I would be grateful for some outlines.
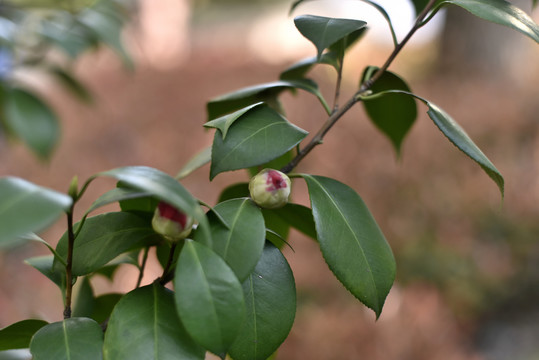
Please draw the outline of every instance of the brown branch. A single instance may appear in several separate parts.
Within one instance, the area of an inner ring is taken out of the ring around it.
[[[345,113],[354,105],[361,100],[361,95],[370,89],[373,85],[383,74],[386,71],[405,45],[411,38],[416,31],[423,26],[423,20],[435,4],[436,0],[430,0],[424,9],[418,16],[413,26],[401,42],[393,50],[385,62],[372,77],[364,82],[359,89],[347,102],[342,108],[335,110],[307,145],[302,149],[298,153],[290,162],[281,169],[282,172],[287,173],[291,172],[299,163],[304,158],[318,145],[321,144],[323,139],[326,134]]]
[[[72,299],[73,279],[72,269],[73,261],[73,252],[75,237],[73,230],[73,214],[74,206],[73,204],[67,213],[67,225],[68,245],[66,267],[66,284],[65,303],[65,307],[63,313],[64,319],[70,318],[72,313],[71,306]]]

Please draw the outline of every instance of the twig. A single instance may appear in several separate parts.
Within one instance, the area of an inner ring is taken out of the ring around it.
[[[143,278],[144,272],[148,257],[149,249],[149,247],[146,247],[144,251],[144,252],[140,268],[139,274],[136,285],[136,288],[139,288],[141,284]]]
[[[174,259],[174,255],[176,248],[177,244],[175,241],[171,246],[171,247],[168,260],[166,265],[164,268],[163,273],[159,281],[162,285],[166,284],[169,280],[169,278],[168,274],[172,265]]]
[[[379,68],[377,72],[369,79],[364,82],[359,89],[347,102],[342,108],[336,109],[307,145],[302,149],[298,153],[290,162],[281,169],[281,172],[288,173],[294,169],[305,156],[317,146],[322,143],[323,138],[326,134],[345,113],[354,105],[361,100],[361,95],[370,89],[373,85],[383,74],[389,67],[399,53],[415,32],[424,25],[423,20],[435,4],[436,0],[430,0],[429,2],[423,10],[418,16],[413,26],[405,37],[394,49],[388,57],[383,66]]]
[[[68,249],[66,265],[66,283],[65,306],[63,314],[65,320],[71,317],[71,306],[72,298],[73,278],[72,270],[73,258],[73,252],[75,237],[73,230],[73,216],[74,206],[73,204],[67,213],[67,225],[68,245]]]

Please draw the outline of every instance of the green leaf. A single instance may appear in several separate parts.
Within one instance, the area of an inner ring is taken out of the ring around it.
[[[412,0],[416,16],[421,13],[426,6],[428,4],[429,0]]]
[[[22,179],[13,177],[2,177],[0,180],[0,209],[0,247],[7,245],[12,245],[20,241],[19,238],[27,233],[41,231],[50,225],[64,212],[68,210],[72,203],[72,199],[66,195],[47,188],[41,187]]]
[[[306,136],[307,132],[292,124],[272,109],[266,106],[259,106],[242,115],[240,119],[236,120],[228,130],[227,137],[223,140],[222,135],[216,131],[213,142],[212,153],[212,160],[210,172],[210,180],[221,172],[240,169],[263,164],[268,162],[284,154],[295,146]]]
[[[421,101],[427,105],[429,109],[427,113],[434,123],[453,144],[479,165],[485,172],[497,185],[503,199],[504,193],[504,181],[503,177],[497,169],[471,139],[462,127],[443,110],[436,105],[423,98],[412,93],[401,91],[392,91],[388,91],[373,95],[373,97],[377,97],[384,96],[389,93],[395,93],[404,94],[415,98]]]
[[[265,216],[270,213],[279,218],[286,223],[302,233],[316,240],[317,238],[316,230],[311,209],[302,205],[289,203],[279,209],[264,209],[263,212]]]
[[[232,358],[236,360],[265,360],[275,352],[288,335],[294,322],[296,307],[296,292],[293,274],[285,258],[278,249],[271,245],[267,245],[254,271],[242,285],[247,307],[247,317],[239,334],[229,352]]]
[[[268,209],[262,209],[262,213],[264,217],[264,221],[266,229],[266,239],[270,241],[279,248],[282,248],[288,238],[290,231],[290,226],[288,222],[284,219],[277,215],[275,211]]]
[[[248,198],[234,199],[219,203],[213,208],[224,220],[228,224],[229,229],[225,228],[220,220],[216,218],[214,214],[208,213],[213,242],[213,246],[212,250],[222,258],[235,273],[240,282],[246,279],[255,267],[262,252],[265,241],[265,231],[264,218],[260,209]]]
[[[50,157],[54,148],[60,137],[60,130],[57,117],[50,107],[37,97],[24,89],[14,88],[5,92],[3,97],[4,107],[4,118],[6,125],[11,133],[21,140],[39,157],[43,159]]]
[[[122,212],[113,212],[95,216],[87,219],[76,239],[73,251],[73,274],[77,276],[89,274],[97,270],[122,253],[131,250],[143,247],[151,243],[157,236],[148,221],[132,213]],[[59,254],[65,259],[67,255],[67,247],[68,243],[67,234],[64,234],[60,240],[56,249]]]
[[[370,119],[378,128],[383,133],[390,139],[398,155],[400,155],[402,142],[414,123],[417,117],[417,107],[414,99],[399,93],[392,93],[385,96],[369,100],[364,100],[363,105]],[[374,94],[388,90],[402,90],[407,92],[411,91],[405,81],[397,75],[389,71],[385,71],[379,79],[372,85],[371,89]],[[368,67],[364,72],[362,83],[367,80],[366,75],[371,74],[379,69],[375,67]]]
[[[176,306],[181,319],[186,329],[193,339],[205,348],[218,355],[223,357],[236,337],[243,323],[245,315],[245,304],[241,285],[234,273],[221,257],[202,244],[190,240],[186,240],[178,261],[174,278]]]
[[[30,349],[34,360],[77,360],[102,359],[103,332],[100,326],[94,320],[86,318],[70,318],[62,321],[49,324],[40,329],[33,337],[30,345]]]
[[[228,130],[233,123],[240,118],[245,114],[256,107],[264,105],[263,101],[255,104],[248,106],[232,113],[207,122],[204,125],[204,127],[211,128],[219,129],[221,133],[223,141],[225,140]]]
[[[295,156],[297,152],[297,147],[290,150],[284,154],[266,163],[257,166],[251,167],[247,169],[250,177],[257,175],[261,171],[268,168],[273,169],[281,169],[291,161]]]
[[[391,19],[385,9],[381,6],[375,2],[368,0],[360,0],[368,4],[373,7],[383,16],[389,27],[391,34],[394,46],[396,47],[398,46],[398,42],[394,28]],[[425,6],[428,1],[429,0],[414,0],[411,1],[414,2],[414,7],[416,2],[421,1],[425,2]]]
[[[338,41],[330,47],[330,51],[323,53],[319,60],[316,56],[304,59],[292,65],[280,74],[280,80],[290,80],[303,79],[315,64],[325,64],[330,65],[339,71],[345,51],[359,39],[365,32],[366,28],[361,29],[351,33],[339,41]]]
[[[531,38],[539,44],[539,25],[535,23],[532,18],[519,8],[504,0],[442,0],[439,6],[443,6],[447,4],[451,4],[459,6],[465,9],[474,15],[485,20],[512,28]]]
[[[95,306],[95,298],[93,290],[90,283],[89,277],[84,277],[82,280],[77,282],[78,290],[75,297],[75,301],[73,305],[73,310],[72,317],[87,317],[91,318],[92,313],[94,312]]]
[[[391,249],[372,215],[358,194],[351,188],[333,179],[319,176],[302,175],[307,183],[319,242],[322,253],[328,265],[340,282],[356,297],[375,312],[378,318],[381,313],[383,305],[394,281],[396,264]]]
[[[145,192],[138,191],[128,188],[122,187],[124,188],[116,188],[109,191],[98,198],[94,202],[91,206],[86,213],[87,214],[101,207],[117,202],[127,202],[127,200],[138,199],[150,196]],[[126,211],[128,210],[124,210],[122,207],[122,210]]]
[[[497,185],[502,196],[504,195],[504,180],[502,175],[484,154],[469,137],[462,127],[457,123],[443,110],[434,104],[427,102],[429,109],[427,113],[437,126],[451,142],[478,164]]]
[[[211,145],[202,150],[189,160],[187,164],[179,171],[175,177],[177,179],[181,179],[186,177],[194,171],[206,164],[210,162],[211,158]]]
[[[113,309],[121,298],[125,295],[124,294],[116,293],[110,293],[99,296],[94,299],[94,309],[90,317],[96,321],[96,322],[101,323],[105,322],[110,316]]]
[[[193,342],[185,330],[176,312],[173,293],[156,282],[151,285],[136,289],[123,297],[114,308],[107,327],[104,344],[104,360],[119,360],[126,359],[148,360],[185,359],[200,360],[204,359],[204,350]]]
[[[29,320],[25,320],[15,323],[0,330],[0,351],[15,349],[24,349],[29,347],[32,336],[41,328],[48,324],[47,321],[30,319]]]
[[[135,189],[145,192],[175,207],[192,216],[199,222],[199,226],[204,234],[206,243],[211,244],[211,236],[209,233],[209,226],[204,212],[197,201],[177,180],[165,173],[153,168],[142,166],[133,166],[129,167],[122,167],[97,174],[96,176],[103,176],[112,177]]]
[[[320,59],[324,50],[334,44],[348,35],[365,27],[367,23],[360,20],[331,18],[311,15],[303,15],[295,18],[294,21],[296,26],[300,33],[314,44],[317,49],[317,58]]]
[[[124,190],[131,191],[133,196],[129,196],[123,199],[118,200],[120,207],[122,211],[141,212],[151,213],[152,215],[158,205],[159,200],[152,196],[149,192],[139,191],[124,183],[120,181],[116,185],[118,189],[122,189]]]
[[[224,189],[219,196],[218,203],[225,202],[223,201],[240,198],[250,197],[250,194],[247,181],[241,183],[233,184]]]
[[[284,80],[261,84],[248,87],[229,93],[220,96],[213,99],[207,103],[208,120],[211,120],[234,111],[241,109],[260,102],[274,103],[277,97],[282,91],[287,90],[301,89],[311,93],[317,97],[327,110],[329,107],[319,90],[317,84],[311,80],[305,79],[296,79],[292,80]]]
[[[52,255],[48,255],[46,256],[39,256],[27,259],[24,262],[29,265],[36,269],[48,278],[55,284],[59,287],[63,295],[65,292],[66,284],[66,280],[65,267],[59,261],[55,261],[55,257]]]

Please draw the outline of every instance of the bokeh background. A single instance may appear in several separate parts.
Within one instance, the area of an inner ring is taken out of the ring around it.
[[[389,141],[368,121],[360,104],[345,116],[297,170],[331,176],[353,187],[365,200],[393,248],[397,262],[397,279],[379,320],[340,285],[327,268],[314,241],[293,232],[290,249],[283,250],[295,273],[299,306],[294,327],[276,359],[471,360],[539,360],[539,102],[539,46],[515,31],[482,21],[455,7],[430,26],[422,29],[390,68],[406,78],[413,91],[443,108],[459,122],[505,177],[506,189],[503,202],[495,184],[476,165],[446,140],[426,115],[426,108],[419,104],[420,116],[404,142],[402,156],[398,159]],[[210,98],[242,87],[276,80],[280,72],[297,60],[314,54],[314,47],[296,31],[288,11],[291,1],[139,0],[139,10],[123,35],[136,63],[135,71],[127,71],[116,56],[106,49],[84,55],[75,65],[76,74],[95,96],[94,105],[83,104],[46,77],[29,74],[26,81],[52,104],[62,121],[62,138],[50,162],[40,162],[24,146],[0,138],[0,174],[17,176],[65,192],[74,174],[83,180],[97,172],[126,165],[148,165],[174,175],[196,152],[211,144],[213,133],[202,128],[206,118],[205,104]],[[34,244],[0,252],[0,328],[33,315],[53,322],[61,319],[62,305],[59,290],[23,260],[48,251]],[[313,1],[298,8],[293,15],[306,13],[363,19],[372,26],[367,35],[346,57],[342,98],[352,95],[365,65],[381,65],[391,50],[391,38],[380,16],[359,1]],[[283,100],[288,120],[313,133],[324,120],[324,111],[310,94],[285,94]],[[207,165],[181,182],[195,195],[213,205],[221,189],[231,183],[248,179],[243,172],[224,173],[209,183]],[[99,277],[94,284],[98,293],[132,290],[136,281],[136,270],[127,266],[117,274],[113,283]],[[412,9],[406,0],[378,2],[398,9],[389,12],[401,38],[413,21]],[[115,184],[101,179],[93,184],[79,205],[78,216],[100,195]],[[327,98],[332,98],[334,71],[321,65],[312,72]],[[63,232],[63,220],[41,235],[54,245]],[[294,181],[294,201],[307,205],[308,198],[304,184]],[[513,2],[539,20],[539,11],[531,12],[531,0]],[[159,272],[148,271],[143,282],[150,283]]]

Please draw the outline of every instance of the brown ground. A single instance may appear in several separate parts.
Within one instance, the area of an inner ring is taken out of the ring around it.
[[[473,255],[479,269],[501,277],[512,272],[512,264],[505,254],[492,250],[489,256],[479,256],[471,218],[474,214],[499,213],[510,220],[539,216],[539,153],[537,89],[467,79],[431,78],[412,80],[414,91],[427,97],[448,111],[463,125],[505,176],[507,181],[504,209],[500,211],[500,198],[495,186],[481,170],[446,141],[420,109],[421,115],[404,145],[402,158],[397,162],[390,144],[366,121],[360,108],[351,111],[301,166],[301,171],[332,176],[354,187],[366,201],[396,252],[428,232],[439,243],[467,256]],[[120,71],[119,65],[105,54],[85,58],[78,66],[81,75],[96,95],[96,106],[90,107],[80,104],[56,90],[47,90],[47,95],[56,106],[63,120],[63,138],[50,164],[40,164],[23,147],[2,145],[0,156],[0,174],[11,174],[63,191],[74,174],[84,179],[96,172],[126,165],[148,165],[173,174],[196,152],[211,143],[212,135],[201,128],[205,118],[205,102],[212,97],[240,87],[276,79],[282,67],[263,65],[241,49],[232,47],[213,49],[196,47],[187,63],[175,69],[161,72],[140,66],[133,75]],[[292,242],[295,252],[285,251],[297,279],[299,306],[294,327],[277,359],[466,360],[482,358],[472,345],[473,321],[466,321],[437,287],[422,280],[409,280],[395,284],[379,321],[340,286],[327,269],[314,243],[296,234]],[[51,321],[60,320],[60,297],[54,288],[36,271],[26,266],[16,267],[23,259],[47,251],[34,245],[0,255],[0,328],[34,314]],[[289,120],[312,132],[323,119],[321,108],[306,94],[285,97]],[[197,196],[210,203],[215,202],[220,189],[244,174],[220,174],[212,184],[208,180],[208,170],[206,166],[182,183]],[[101,180],[90,189],[80,207],[80,213],[97,196],[111,187],[113,183]],[[126,272],[115,284],[126,291],[134,284],[133,274]],[[61,233],[62,224],[43,234],[53,244]],[[298,202],[307,203],[304,186],[298,183],[294,194]],[[324,81],[332,78],[321,70],[316,76]],[[355,77],[346,84],[348,91],[355,82]]]

